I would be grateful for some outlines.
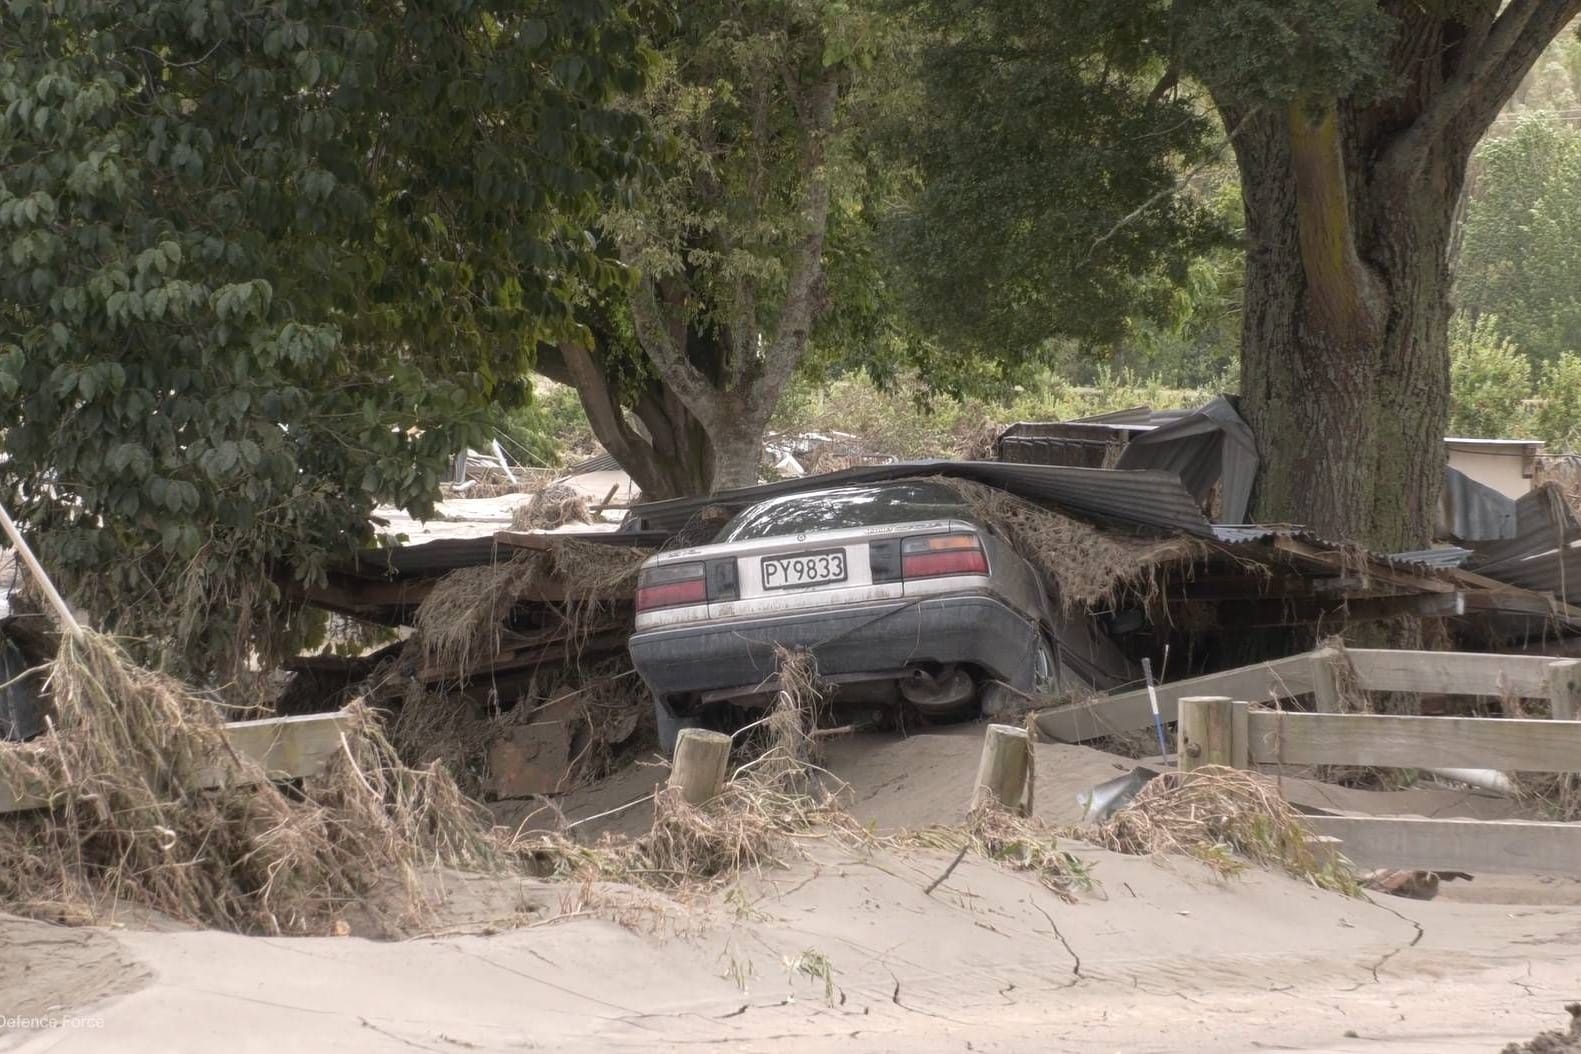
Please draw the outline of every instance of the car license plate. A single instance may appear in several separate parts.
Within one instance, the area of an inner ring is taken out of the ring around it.
[[[836,550],[788,557],[763,557],[761,564],[762,583],[765,589],[792,588],[824,583],[844,581],[847,576],[846,557],[844,552]]]

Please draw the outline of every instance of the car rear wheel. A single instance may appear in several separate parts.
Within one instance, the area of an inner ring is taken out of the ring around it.
[[[1032,657],[1032,675],[1033,691],[1031,697],[1002,682],[992,681],[984,685],[979,694],[981,713],[986,717],[995,718],[1026,709],[1027,705],[1054,694],[1058,688],[1057,659],[1054,647],[1045,634],[1040,633],[1037,646]]]

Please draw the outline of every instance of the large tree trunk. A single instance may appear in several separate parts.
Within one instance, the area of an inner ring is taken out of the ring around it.
[[[1299,108],[1289,113],[1262,113],[1244,121],[1236,141],[1247,220],[1246,312],[1242,356],[1242,408],[1259,441],[1263,467],[1254,506],[1259,520],[1298,523],[1326,536],[1393,550],[1425,545],[1430,539],[1443,465],[1442,432],[1448,419],[1447,294],[1446,251],[1465,158],[1436,160],[1426,177],[1396,180],[1386,173],[1365,173],[1349,159],[1367,154],[1359,142],[1363,124],[1344,112],[1313,116]]]
[[[1549,42],[1581,9],[1581,0],[1487,0],[1455,6],[1381,0],[1400,26],[1389,57],[1394,80],[1388,97],[1365,100],[1303,100],[1289,107],[1248,108],[1227,97],[1218,100],[1241,170],[1248,239],[1242,359],[1242,409],[1257,436],[1263,465],[1254,500],[1254,514],[1262,520],[1297,522],[1328,536],[1391,551],[1429,543],[1444,465],[1443,435],[1449,408],[1447,332],[1451,232],[1471,150]]]

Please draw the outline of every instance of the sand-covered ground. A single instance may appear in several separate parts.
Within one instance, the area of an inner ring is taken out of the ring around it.
[[[1125,857],[1070,843],[1096,884],[1069,903],[1030,877],[969,856],[930,892],[954,854],[808,841],[805,859],[678,899],[620,887],[444,875],[434,933],[395,943],[343,938],[265,939],[184,930],[142,917],[116,927],[71,928],[0,917],[0,1051],[435,1051],[580,1050],[885,1051],[1335,1051],[1490,1052],[1564,1023],[1563,1003],[1581,996],[1581,883],[1513,877],[1447,884],[1439,900],[1348,899],[1276,874],[1251,873],[1223,882],[1195,863]],[[908,738],[863,735],[832,743],[826,767],[850,783],[851,812],[880,831],[960,821],[982,731],[970,727]],[[1044,745],[1038,749],[1036,813],[1055,824],[1076,819],[1077,792],[1134,764],[1085,748]],[[1509,804],[1440,788],[1369,794],[1286,780],[1290,797],[1342,808],[1452,816],[1498,816]],[[664,770],[637,766],[565,803],[568,817],[591,816],[649,792]],[[641,828],[648,820],[641,805],[585,827]]]

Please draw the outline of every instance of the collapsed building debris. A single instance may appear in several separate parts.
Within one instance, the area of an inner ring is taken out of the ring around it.
[[[827,487],[925,477],[943,479],[1047,578],[1058,600],[1060,657],[1100,691],[1138,683],[1144,657],[1170,681],[1297,653],[1360,624],[1419,623],[1443,640],[1483,650],[1568,647],[1581,640],[1581,611],[1546,589],[1573,551],[1553,538],[1581,539],[1569,506],[1542,491],[1520,502],[1523,534],[1480,549],[1450,548],[1382,555],[1287,526],[1215,524],[1204,510],[1202,494],[1223,496],[1222,481],[1198,480],[1200,494],[1163,469],[1100,469],[994,462],[933,461],[869,465],[713,495],[637,505],[616,532],[517,533],[369,551],[329,571],[322,583],[294,587],[307,602],[352,617],[410,631],[409,640],[364,658],[304,657],[289,664],[298,684],[290,705],[300,711],[312,680],[326,708],[358,695],[397,714],[393,735],[409,763],[444,760],[469,792],[488,799],[559,793],[601,773],[633,738],[649,707],[626,657],[636,568],[652,549],[706,543],[731,515],[768,497]],[[1187,439],[1216,435],[1237,450],[1222,419],[1188,420]]]

